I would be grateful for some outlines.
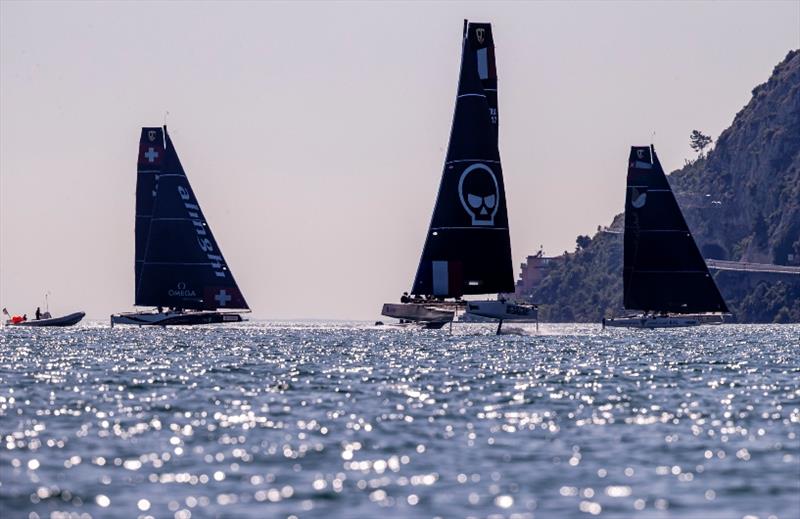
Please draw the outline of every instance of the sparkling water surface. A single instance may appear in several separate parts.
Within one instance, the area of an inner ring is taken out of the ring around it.
[[[5,328],[0,331],[0,517],[190,518],[215,517],[437,517],[556,518],[589,517],[797,519],[800,506],[800,325],[729,325],[670,330],[601,330],[595,325],[542,325],[538,333],[496,336],[488,325],[463,325],[449,332],[370,327],[359,323],[253,323],[231,326],[162,329],[106,326],[99,323],[64,329]]]

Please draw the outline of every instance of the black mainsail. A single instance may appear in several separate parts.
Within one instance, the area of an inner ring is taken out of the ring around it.
[[[507,209],[498,145],[497,75],[491,25],[487,23],[470,23],[465,20],[463,36],[461,68],[453,122],[447,154],[435,208],[412,290],[412,294],[442,297],[459,297],[463,295],[513,292],[514,288]]]
[[[655,152],[654,147],[632,147],[629,160],[625,208],[623,285],[624,289],[624,308],[648,312],[691,313],[718,312],[727,313],[728,309],[691,234]]]
[[[137,171],[135,301],[137,306],[155,306],[197,310],[244,309],[248,308],[197,201],[168,133],[165,128],[142,128]]]

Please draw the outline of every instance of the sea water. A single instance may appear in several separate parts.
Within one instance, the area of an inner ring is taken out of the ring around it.
[[[462,325],[450,332],[373,327],[356,323],[257,323],[189,328],[109,328],[99,323],[64,329],[4,328],[0,333],[0,516],[4,518],[66,517],[127,518],[281,517],[370,518],[431,517],[555,518],[590,517],[796,519],[800,508],[800,325],[729,325],[669,330],[600,330],[598,325],[542,325],[538,333],[495,336],[490,326]]]

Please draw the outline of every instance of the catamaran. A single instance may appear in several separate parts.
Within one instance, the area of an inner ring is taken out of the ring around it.
[[[701,324],[721,322],[721,314],[730,312],[693,238],[652,145],[643,147],[632,147],[628,165],[625,212],[623,285],[623,304],[626,310],[640,310],[642,314],[602,320],[603,326],[651,328],[696,326]]]
[[[186,325],[237,322],[244,320],[240,314],[229,310],[249,310],[206,220],[187,178],[165,125],[164,127],[142,127],[139,149],[137,172],[135,240],[135,306],[155,306],[155,310],[115,314],[111,316],[111,324],[150,325]]]
[[[498,111],[497,78],[492,32],[490,23],[471,23],[465,20],[462,41],[462,54],[460,74],[450,139],[436,203],[410,296],[404,295],[400,303],[383,304],[382,315],[437,328],[451,321],[458,310],[499,321],[498,334],[504,320],[532,319],[536,316],[537,306],[508,301],[499,296],[497,300],[462,300],[462,296],[510,293],[514,291],[514,283],[506,200],[498,144]]]

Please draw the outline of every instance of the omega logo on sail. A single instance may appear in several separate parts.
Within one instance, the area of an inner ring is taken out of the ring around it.
[[[225,273],[222,263],[222,259],[221,255],[215,253],[214,245],[207,235],[205,222],[200,217],[199,210],[199,206],[193,203],[188,202],[191,197],[189,190],[182,186],[178,186],[177,189],[192,222],[197,235],[197,240],[198,244],[207,257],[211,262],[211,266],[216,276],[224,279]]]
[[[179,282],[177,285],[177,289],[171,289],[168,291],[168,295],[174,297],[196,297],[196,291],[189,289],[187,291],[185,282]]]

